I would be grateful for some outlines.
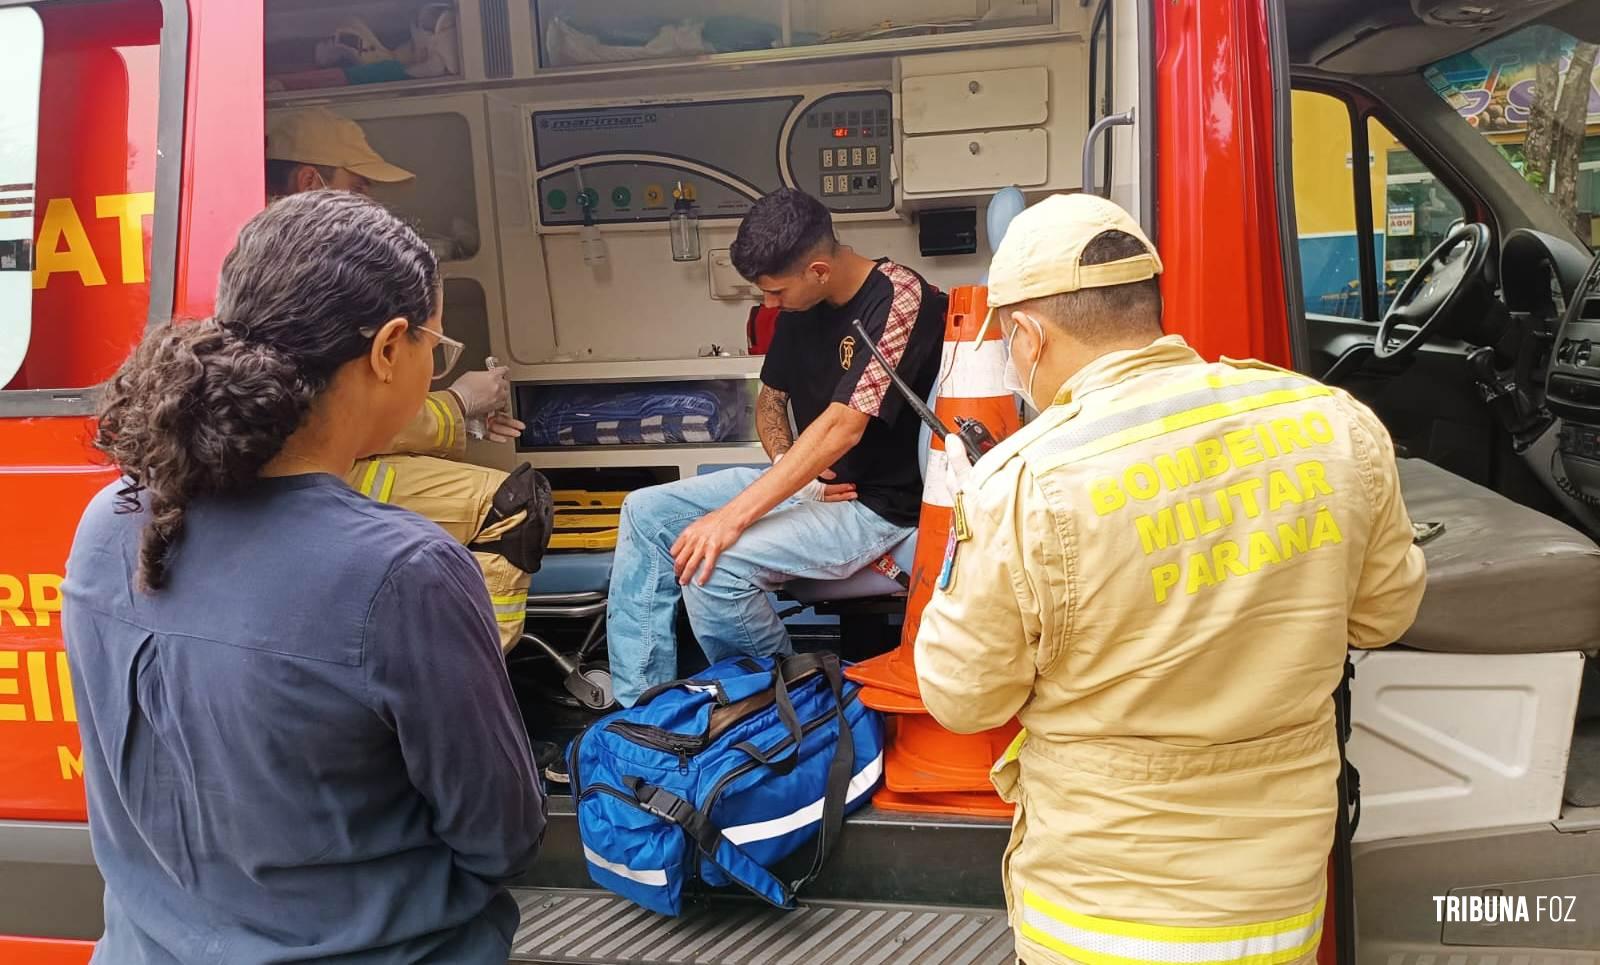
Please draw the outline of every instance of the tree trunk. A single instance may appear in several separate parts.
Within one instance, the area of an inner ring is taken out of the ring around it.
[[[1581,235],[1586,235],[1577,205],[1577,181],[1586,132],[1589,96],[1598,47],[1594,44],[1580,43],[1575,46],[1556,113],[1557,128],[1554,146],[1553,203],[1559,214]]]
[[[1536,186],[1546,189],[1550,183],[1551,165],[1556,134],[1557,116],[1556,109],[1561,77],[1559,69],[1560,47],[1550,39],[1538,53],[1536,65],[1536,75],[1524,148],[1524,178]]]

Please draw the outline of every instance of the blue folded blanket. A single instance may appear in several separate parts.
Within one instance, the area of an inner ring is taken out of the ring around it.
[[[715,393],[698,391],[665,392],[639,391],[620,393],[572,393],[550,399],[527,414],[523,444],[534,447],[694,443],[703,444],[723,441],[731,427]]]

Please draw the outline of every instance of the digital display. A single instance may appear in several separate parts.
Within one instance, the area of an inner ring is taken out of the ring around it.
[[[851,133],[851,129],[847,127],[835,127],[832,132],[832,137],[841,139],[849,137]]]

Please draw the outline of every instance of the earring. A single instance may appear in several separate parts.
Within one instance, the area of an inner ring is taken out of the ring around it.
[[[388,375],[386,374],[383,379],[384,384],[390,384],[392,381],[392,375]]]

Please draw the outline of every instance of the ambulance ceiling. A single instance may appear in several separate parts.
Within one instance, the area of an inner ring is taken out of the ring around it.
[[[1590,0],[1285,0],[1292,62],[1336,73],[1364,75],[1410,72],[1441,58],[1463,51],[1542,17],[1576,35],[1592,37],[1600,31],[1600,4]]]

